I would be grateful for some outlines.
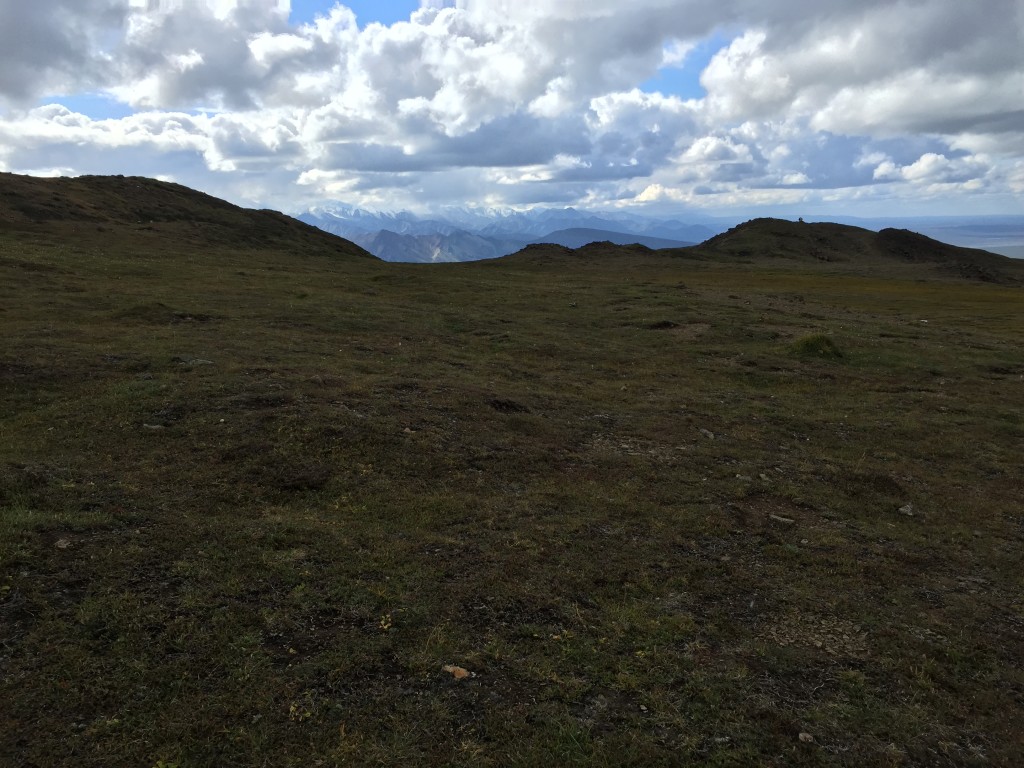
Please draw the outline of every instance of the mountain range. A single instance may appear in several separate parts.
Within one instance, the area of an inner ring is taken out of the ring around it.
[[[352,241],[385,261],[430,263],[471,261],[495,258],[513,253],[532,243],[551,243],[576,248],[591,242],[605,241],[623,245],[638,243],[654,249],[678,247],[700,243],[740,223],[738,219],[686,214],[688,221],[620,212],[589,212],[572,208],[519,210],[486,208],[448,208],[427,216],[406,211],[374,212],[338,203],[328,203],[300,213],[297,219]],[[955,217],[909,217],[875,218],[835,217],[828,220],[875,231],[886,229],[910,229],[949,244],[984,249],[1012,257],[1024,257],[1024,216],[959,216]],[[825,222],[821,217],[808,217],[808,221]]]
[[[571,208],[521,211],[505,209],[446,209],[433,216],[420,216],[410,212],[373,212],[340,204],[332,204],[313,208],[299,215],[299,220],[352,241],[385,261],[438,263],[480,260],[509,255],[532,243],[550,243],[578,247],[597,240],[624,244],[640,243],[652,248],[678,247],[701,242],[726,229],[720,221],[709,219],[693,223],[613,212],[592,213]]]

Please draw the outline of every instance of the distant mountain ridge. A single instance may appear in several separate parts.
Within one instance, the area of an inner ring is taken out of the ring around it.
[[[689,221],[618,211],[584,211],[573,208],[519,210],[503,208],[445,208],[424,217],[407,211],[374,212],[339,203],[325,203],[299,215],[300,220],[359,243],[379,257],[391,261],[459,261],[492,258],[513,253],[528,243],[561,242],[565,230],[594,230],[609,234],[593,235],[598,240],[622,242],[618,235],[629,235],[629,242],[650,243],[643,238],[656,238],[676,243],[701,243],[727,230],[737,221],[687,213]],[[975,216],[864,218],[840,216],[826,220],[810,217],[808,222],[840,223],[875,231],[891,228],[906,228],[940,241],[966,247],[986,249],[1019,257],[1024,243],[1024,216]],[[380,234],[385,231],[411,238],[402,239]],[[574,238],[568,241],[574,248],[584,244]],[[649,247],[672,247],[666,244],[656,244]]]
[[[419,234],[404,234],[385,229],[380,231],[363,233],[350,232],[349,239],[384,261],[416,263],[431,263],[462,262],[498,258],[520,250],[526,243],[522,241],[483,237],[463,230],[455,230],[447,233]]]
[[[531,210],[450,208],[433,215],[421,217],[410,212],[373,212],[341,204],[329,204],[312,208],[298,216],[301,221],[356,242],[384,261],[445,262],[490,259],[514,253],[530,242],[559,242],[567,237],[578,246],[585,230],[594,233],[590,242],[603,240],[619,243],[654,243],[648,247],[676,247],[702,241],[721,231],[721,226],[712,221],[699,224],[618,212],[587,212],[572,208]]]
[[[608,242],[618,245],[640,244],[653,250],[675,248],[691,247],[697,243],[603,230],[580,228],[572,228],[553,232],[535,240],[533,244],[551,243],[565,246],[571,248],[580,248],[588,244],[598,242]]]

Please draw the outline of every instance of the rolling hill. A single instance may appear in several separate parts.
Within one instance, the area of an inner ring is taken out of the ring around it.
[[[596,259],[634,259],[655,256],[723,265],[799,269],[816,264],[821,271],[865,273],[880,269],[909,278],[937,277],[956,278],[1011,285],[1024,282],[1024,262],[982,250],[949,245],[906,230],[886,229],[878,232],[843,224],[794,222],[777,219],[754,219],[695,246],[664,248],[654,251],[642,244],[620,246],[608,241],[594,242],[575,248],[553,243],[536,243],[507,258],[518,260],[567,266]]]
[[[572,248],[579,248],[594,242],[608,242],[620,245],[639,244],[651,249],[679,248],[692,246],[694,243],[655,237],[603,230],[580,228],[570,228],[549,233],[533,241],[533,244],[556,244]]]
[[[1024,274],[1020,264],[1004,256],[977,249],[959,247],[940,242],[914,232],[889,228],[877,232],[843,224],[794,222],[776,219],[757,219],[736,227],[705,242],[698,248],[701,254],[709,257],[754,260],[812,261],[861,266],[876,264],[925,265],[942,273],[991,282],[1017,282]]]
[[[122,238],[148,240],[161,245],[304,249],[371,258],[369,253],[352,243],[274,211],[245,209],[180,185],[141,177],[99,176],[47,179],[0,173],[0,227],[10,230],[68,235],[73,233],[75,242],[99,242]]]
[[[531,246],[508,258],[460,264],[394,264],[276,213],[243,210],[180,187],[138,179],[38,180],[0,175],[0,764],[25,767],[410,765],[479,766],[1018,766],[1024,671],[1024,608],[1021,603],[1024,294],[1015,262],[899,233],[758,219],[694,248],[654,251],[641,245]]]

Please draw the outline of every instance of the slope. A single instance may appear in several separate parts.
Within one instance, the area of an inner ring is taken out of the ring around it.
[[[714,257],[599,244],[576,251],[541,245],[519,258],[425,267],[351,258],[283,239],[273,249],[239,245],[246,233],[216,224],[227,245],[186,243],[171,230],[136,231],[137,223],[38,221],[0,229],[0,763],[19,766],[612,765],[1019,766],[1024,639],[1021,599],[1022,289],[940,275],[928,264],[877,261]]]
[[[139,177],[93,176],[48,179],[0,173],[0,229],[74,237],[74,242],[125,241],[150,242],[159,247],[163,242],[194,246],[207,245],[238,248],[303,249],[349,257],[370,257],[367,252],[351,243],[274,211],[245,209],[177,184]]]
[[[759,261],[823,262],[850,267],[925,265],[932,268],[923,270],[913,267],[923,274],[956,276],[990,282],[1018,282],[1024,274],[1020,264],[1006,257],[980,250],[949,245],[907,230],[885,229],[878,232],[842,224],[794,222],[776,219],[755,219],[708,240],[695,250],[704,257]]]

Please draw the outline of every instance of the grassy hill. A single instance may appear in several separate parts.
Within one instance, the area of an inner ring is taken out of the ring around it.
[[[187,247],[218,247],[234,250],[252,248],[263,250],[282,248],[290,252],[299,250],[330,254],[372,257],[363,249],[275,211],[248,210],[177,184],[138,177],[104,176],[46,179],[0,173],[0,225],[5,231],[37,236],[45,242],[61,247],[117,248],[128,244],[145,245],[160,253],[169,249],[172,256]]]
[[[727,258],[750,261],[776,260],[806,262],[815,261],[850,265],[859,269],[878,265],[907,277],[929,274],[947,275],[998,283],[1018,284],[1024,273],[1022,267],[1006,257],[985,251],[949,245],[907,230],[887,229],[876,232],[843,224],[793,222],[774,219],[756,219],[711,239],[698,248],[701,252],[717,259]],[[923,273],[919,265],[928,265],[931,269]]]
[[[1015,264],[918,240],[822,226],[756,222],[695,249],[662,252],[600,244],[577,250],[540,245],[498,262],[444,265],[387,264],[276,214],[244,211],[172,185],[129,179],[30,180],[0,176],[0,757],[17,766],[604,765],[1015,766],[1024,747],[1021,446],[1024,442],[1024,303]],[[1004,282],[994,283],[957,266],[975,261]]]

